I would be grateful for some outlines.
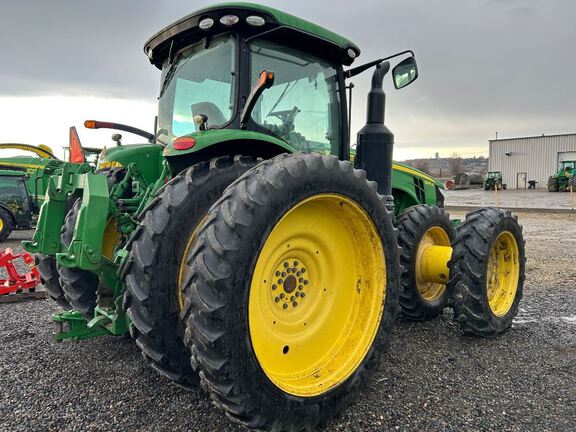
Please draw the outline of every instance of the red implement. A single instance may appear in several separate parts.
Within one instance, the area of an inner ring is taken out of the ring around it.
[[[0,278],[0,296],[12,293],[16,293],[25,290],[33,290],[40,282],[40,278],[38,270],[36,269],[33,257],[29,253],[14,254],[11,248],[8,248],[0,253],[0,268],[4,267],[8,275],[8,279]],[[29,271],[23,274],[19,273],[13,261],[21,259],[28,268]]]

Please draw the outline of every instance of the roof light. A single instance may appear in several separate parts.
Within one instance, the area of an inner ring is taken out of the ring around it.
[[[356,58],[357,54],[356,52],[353,48],[349,48],[347,51],[348,56],[351,58]]]
[[[213,19],[208,17],[203,19],[199,22],[199,28],[203,30],[208,30],[214,25],[214,21]]]
[[[191,137],[184,136],[176,139],[173,143],[173,148],[176,150],[187,150],[194,147],[196,143],[195,139]]]
[[[225,15],[220,18],[220,23],[226,26],[231,26],[237,23],[238,23],[239,19],[238,16],[229,14],[231,15]]]
[[[260,16],[255,15],[251,15],[246,18],[246,22],[250,25],[258,27],[264,26],[266,22],[264,18]]]

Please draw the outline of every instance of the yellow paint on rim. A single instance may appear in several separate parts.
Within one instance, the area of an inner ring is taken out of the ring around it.
[[[434,226],[427,230],[422,237],[417,248],[415,265],[416,273],[416,282],[418,290],[422,298],[428,302],[433,302],[439,299],[446,291],[446,283],[448,279],[448,274],[446,254],[443,250],[439,253],[426,253],[434,250],[434,246],[451,247],[449,234],[441,226]],[[434,272],[440,277],[436,278],[429,278],[427,269],[441,269]],[[439,284],[438,279],[444,280]],[[428,262],[434,260],[438,262]],[[451,257],[451,251],[449,253]]]
[[[512,233],[508,231],[503,231],[497,238],[491,248],[488,260],[486,279],[488,301],[490,309],[494,315],[500,317],[505,315],[510,310],[515,298],[519,281],[520,268],[518,243]]]
[[[190,251],[196,238],[199,227],[201,227],[206,218],[206,214],[196,226],[190,236],[187,243],[180,261],[178,272],[178,293],[177,291],[178,298],[179,312],[183,311],[184,307],[184,300],[182,287],[185,275],[189,272],[190,267],[187,263],[187,258]]]
[[[4,227],[4,223],[3,219],[0,218],[0,232],[2,231]]]
[[[116,226],[116,222],[114,218],[110,218],[107,222],[104,232],[102,246],[102,255],[107,258],[113,260],[115,248],[119,245],[122,238],[122,234],[118,231]]]
[[[275,226],[260,251],[250,286],[248,311],[250,335],[254,351],[260,365],[267,376],[275,385],[288,394],[303,397],[314,397],[325,393],[341,384],[352,375],[364,359],[373,343],[381,322],[386,291],[385,251],[373,221],[363,208],[350,198],[335,194],[318,194],[301,201],[289,210]]]

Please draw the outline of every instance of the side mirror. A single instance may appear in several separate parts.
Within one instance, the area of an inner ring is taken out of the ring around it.
[[[404,60],[394,67],[393,72],[393,77],[394,85],[396,89],[400,89],[409,85],[418,78],[418,71],[415,58],[413,57],[409,57]]]

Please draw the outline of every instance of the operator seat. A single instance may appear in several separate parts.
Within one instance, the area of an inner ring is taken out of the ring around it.
[[[213,126],[220,126],[224,125],[227,121],[223,113],[214,103],[210,102],[199,102],[201,103],[192,104],[191,106],[192,116],[202,114],[208,117],[207,126],[209,128]]]

